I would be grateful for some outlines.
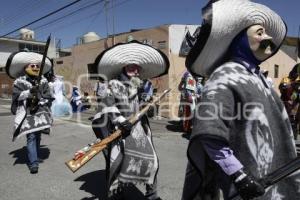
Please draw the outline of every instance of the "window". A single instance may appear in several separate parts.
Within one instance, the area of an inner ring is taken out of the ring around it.
[[[44,52],[45,47],[40,45],[36,45],[25,43],[19,43],[19,51],[21,51],[25,49],[27,49],[31,52],[41,53],[45,53]]]
[[[1,84],[1,89],[8,89],[9,88],[9,84]]]
[[[275,64],[274,69],[274,78],[278,78],[279,76],[279,65]]]
[[[37,45],[32,45],[33,52],[39,52],[39,49]]]
[[[151,46],[153,45],[153,41],[150,39],[143,39],[142,42],[143,44],[147,44]]]
[[[158,44],[158,48],[161,49],[165,49],[166,47],[166,41],[159,41]]]
[[[25,49],[25,44],[19,43],[19,51],[21,51]]]

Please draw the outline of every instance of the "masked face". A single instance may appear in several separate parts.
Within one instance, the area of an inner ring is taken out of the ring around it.
[[[247,31],[247,34],[250,47],[254,55],[258,60],[262,61],[266,59],[270,56],[272,55],[275,50],[276,46],[275,45],[272,41],[272,37],[271,37],[268,35],[267,34],[264,27],[260,25],[254,25],[250,27],[249,27]]]
[[[40,71],[40,66],[37,64],[35,64],[31,63],[33,64],[28,64],[25,68],[26,75],[27,74],[31,76],[38,76]]]
[[[132,64],[134,65],[129,65],[125,66],[125,71],[128,77],[139,77],[140,67],[137,65]]]

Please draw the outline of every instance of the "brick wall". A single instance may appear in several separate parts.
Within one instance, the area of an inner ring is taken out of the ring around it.
[[[0,97],[3,98],[10,98],[12,93],[12,85],[14,80],[9,77],[5,72],[0,72]]]

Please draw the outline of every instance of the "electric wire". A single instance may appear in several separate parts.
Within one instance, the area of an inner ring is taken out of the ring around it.
[[[62,10],[63,10],[75,4],[80,2],[81,1],[83,0],[77,0],[64,6],[54,11],[53,11],[50,13],[31,22],[16,29],[5,34],[1,36],[0,37],[4,37],[13,33],[21,29],[31,25],[48,17],[61,11]]]
[[[11,14],[13,13],[9,13],[7,17],[5,16],[2,17],[3,21],[0,25],[2,28],[12,23],[16,24],[17,22],[16,18],[17,19],[23,19],[24,17],[21,18],[20,16],[24,16],[24,13],[28,13],[29,10],[36,10],[42,6],[48,5],[46,4],[49,3],[50,0],[30,0],[32,1],[27,1],[19,7],[14,10],[16,11],[12,12],[16,14],[14,15]]]
[[[64,29],[70,27],[68,26],[73,26],[75,24],[88,19],[92,17],[94,17],[103,13],[103,9],[101,10],[96,12],[80,20],[75,20],[67,24],[64,24],[55,28],[56,31],[60,31]],[[51,27],[51,25],[54,26],[58,25],[56,24],[50,23],[51,21],[46,24],[41,25],[35,28],[32,29],[35,31],[41,29],[45,29]],[[118,7],[132,0],[124,0],[114,5],[114,7]],[[107,8],[109,10],[114,8],[111,6]],[[64,19],[66,18],[60,17],[60,20],[65,20]],[[59,21],[59,20],[55,19],[54,19],[56,22]],[[47,35],[45,34],[44,34],[40,36]],[[102,1],[104,0],[100,0]],[[53,34],[53,31],[52,32]]]
[[[42,28],[50,25],[56,22],[62,21],[73,15],[85,10],[89,8],[98,4],[99,4],[105,0],[99,0],[97,1],[92,3],[88,5],[77,9],[71,12],[57,18],[47,22],[44,24],[40,25],[36,27],[32,27],[31,29],[35,31]],[[20,34],[18,34],[13,37],[16,37]]]
[[[65,20],[66,18],[78,13],[79,12],[91,7],[96,5],[102,2],[104,0],[100,0],[96,2],[86,6],[78,9],[58,18],[46,23],[46,24],[41,25],[37,27],[33,28],[33,30],[36,30],[49,25],[61,20]]]
[[[91,7],[104,1],[105,0],[100,0],[78,9],[60,17],[46,23],[36,27],[32,28],[34,31],[42,29],[46,29],[53,26],[54,24],[54,26],[58,25],[53,23],[55,22],[62,21],[71,16],[75,14]],[[95,17],[103,13],[103,10],[100,10],[80,20],[75,20],[68,24],[67,25],[65,24],[55,29],[60,31],[70,26],[80,22],[88,19],[92,17]],[[108,5],[108,10],[115,8],[113,7],[118,7],[123,4],[132,0],[124,0],[109,7]],[[15,36],[16,38],[19,34]],[[43,35],[47,35],[45,34],[43,34]],[[76,2],[78,2],[77,0]],[[2,35],[1,37],[3,37]],[[48,35],[48,32],[47,34]],[[41,39],[41,36],[40,37]]]

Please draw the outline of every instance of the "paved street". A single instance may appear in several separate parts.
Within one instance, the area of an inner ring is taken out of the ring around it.
[[[92,116],[92,113],[84,113],[80,116],[75,115],[68,119],[56,119],[50,136],[43,135],[42,140],[42,157],[45,161],[40,166],[39,173],[35,175],[30,174],[26,164],[26,158],[25,137],[13,142],[11,140],[12,136],[11,132],[14,118],[10,113],[9,107],[9,101],[0,100],[0,185],[0,200],[22,200],[26,199],[37,200],[84,200],[103,199],[105,180],[105,162],[101,153],[98,155],[77,172],[73,174],[65,165],[64,162],[71,158],[74,152],[95,139],[89,124],[88,117]],[[152,129],[154,134],[154,143],[160,159],[160,169],[158,175],[159,194],[163,200],[173,200],[180,199],[183,183],[186,161],[186,149],[188,141],[181,136],[182,134],[176,124],[163,120],[151,120]],[[296,142],[300,145],[299,141]]]
[[[82,200],[102,199],[104,190],[105,178],[105,162],[101,153],[74,174],[65,166],[64,162],[71,158],[74,152],[95,139],[91,128],[87,125],[82,125],[77,123],[64,120],[55,120],[51,135],[43,135],[42,140],[42,156],[45,162],[40,165],[39,173],[35,175],[30,174],[26,164],[26,158],[25,137],[13,142],[11,140],[12,136],[11,132],[13,124],[13,117],[10,112],[8,103],[1,101],[0,110],[0,188],[1,200],[22,200],[26,199],[37,200]],[[154,137],[154,143],[157,150],[160,161],[160,169],[158,175],[159,194],[163,200],[169,200],[180,199],[183,182],[186,163],[186,149],[188,141],[181,137],[181,132],[169,131],[166,127],[170,129],[176,130],[176,127],[166,121],[151,121]],[[82,117],[85,124],[89,123],[86,119],[90,115],[87,114]],[[77,120],[75,116],[70,121]]]

